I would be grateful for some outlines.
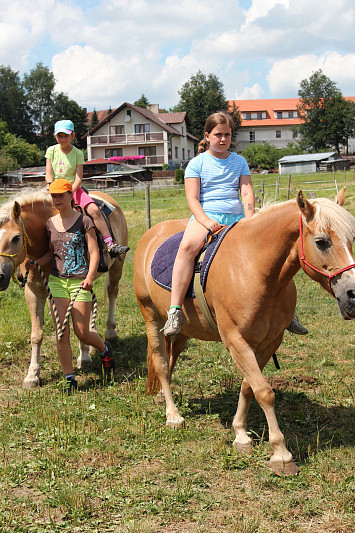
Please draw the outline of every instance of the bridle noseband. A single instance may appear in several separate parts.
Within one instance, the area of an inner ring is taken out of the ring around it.
[[[23,239],[23,245],[19,251],[13,254],[0,253],[0,256],[12,258],[14,265],[14,269],[12,273],[12,278],[15,283],[18,284],[18,283],[15,277],[15,269],[16,265],[15,260],[14,258],[22,252],[22,250],[25,250],[25,258],[27,255],[27,246],[30,246],[31,244],[30,240],[27,234],[23,223],[21,219],[20,218],[20,223]]]
[[[299,221],[300,243],[300,247],[302,266],[303,270],[307,273],[305,269],[305,265],[314,271],[319,273],[328,278],[329,288],[331,293],[335,298],[335,295],[331,286],[331,280],[338,275],[350,269],[355,268],[355,264],[348,265],[348,266],[341,269],[332,274],[328,273],[329,272],[324,272],[318,269],[309,263],[305,258],[303,244],[303,235],[302,216],[302,212],[299,217]]]

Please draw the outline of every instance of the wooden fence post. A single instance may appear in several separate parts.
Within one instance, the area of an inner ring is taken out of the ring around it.
[[[265,193],[264,186],[264,180],[262,181],[261,196],[261,207],[263,207],[264,203],[264,197]]]
[[[145,186],[145,203],[146,223],[146,232],[151,226],[150,205],[150,189],[149,184],[146,183]]]
[[[289,175],[288,184],[287,199],[288,201],[290,197],[290,190],[291,178],[291,174]]]

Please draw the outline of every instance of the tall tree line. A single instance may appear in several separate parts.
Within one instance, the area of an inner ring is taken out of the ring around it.
[[[53,128],[55,121],[63,119],[70,119],[75,123],[76,143],[79,147],[83,147],[81,137],[87,132],[87,112],[63,92],[55,92],[55,77],[48,68],[41,63],[38,64],[21,78],[18,72],[13,71],[10,66],[0,66],[0,120],[6,123],[9,133],[22,138],[28,142],[36,145],[40,150],[44,150],[53,143]]]

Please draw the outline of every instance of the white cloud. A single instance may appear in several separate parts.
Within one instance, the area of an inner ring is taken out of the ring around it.
[[[268,83],[271,97],[288,97],[291,95],[297,96],[298,91],[301,80],[308,78],[316,71],[321,69],[326,76],[337,83],[338,87],[342,92],[344,96],[353,96],[355,83],[355,54],[342,55],[336,52],[328,52],[319,56],[312,54],[299,56],[295,58],[275,62],[266,78]]]
[[[252,23],[256,20],[264,17],[276,6],[282,5],[289,8],[289,0],[252,0],[252,4],[250,8],[246,12],[246,25]]]
[[[264,98],[264,91],[262,87],[257,83],[250,87],[244,87],[244,89],[240,92],[236,92],[233,98],[234,99],[246,100],[253,99],[260,99]]]

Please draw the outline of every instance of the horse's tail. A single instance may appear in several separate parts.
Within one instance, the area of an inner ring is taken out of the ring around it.
[[[158,377],[156,373],[154,365],[152,350],[148,342],[147,355],[147,362],[148,374],[146,388],[146,392],[151,395],[157,394],[161,389],[161,385]],[[172,343],[169,337],[165,337],[165,348],[168,358],[169,362],[169,366],[171,366],[172,354]]]

